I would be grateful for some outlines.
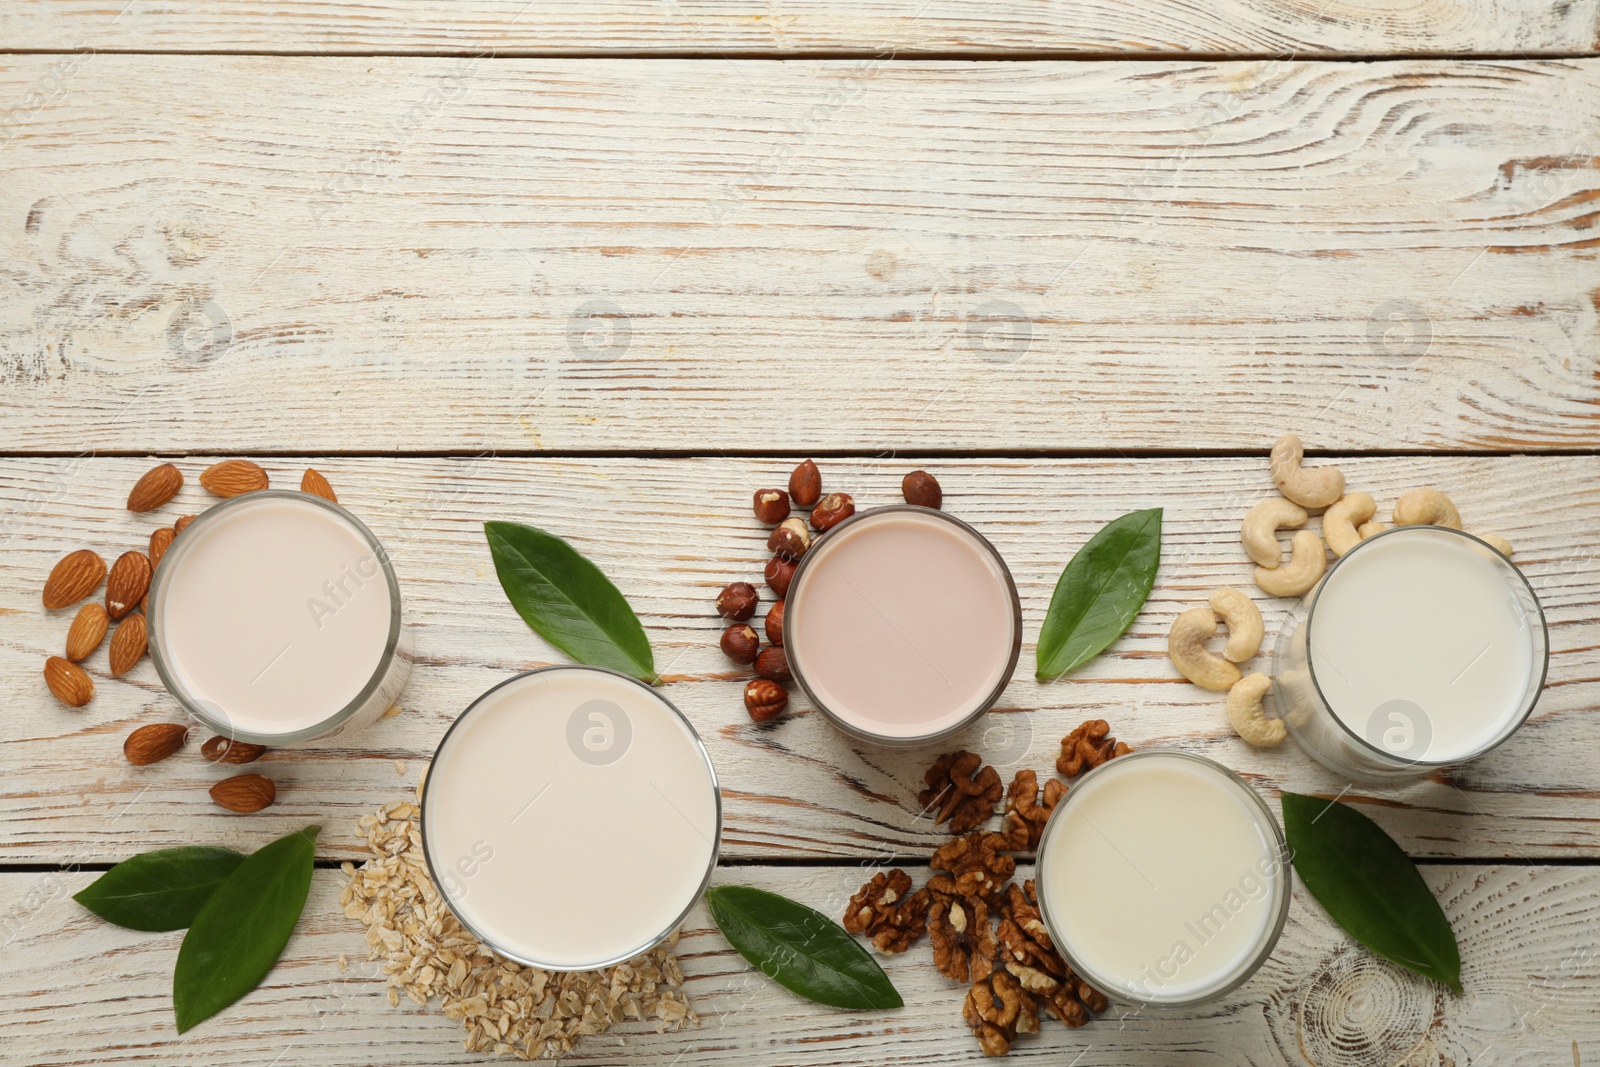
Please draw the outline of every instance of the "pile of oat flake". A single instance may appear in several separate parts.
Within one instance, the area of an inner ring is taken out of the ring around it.
[[[445,1014],[465,1026],[465,1049],[528,1060],[566,1054],[581,1035],[603,1033],[622,1019],[654,1020],[657,1033],[699,1023],[682,988],[683,978],[674,950],[678,936],[626,963],[597,971],[562,973],[533,969],[500,957],[461,926],[433,884],[424,861],[416,803],[401,800],[359,820],[375,858],[358,867],[346,861],[342,870],[351,879],[340,897],[346,914],[368,926],[369,959],[384,959],[390,1005],[398,1006],[401,992],[421,1006],[438,996]]]

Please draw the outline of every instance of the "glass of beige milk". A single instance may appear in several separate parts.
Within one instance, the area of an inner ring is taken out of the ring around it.
[[[1548,634],[1540,602],[1519,569],[1492,547],[1468,533],[1435,525],[1394,528],[1363,541],[1338,560],[1282,631],[1275,656],[1273,697],[1289,731],[1308,754],[1333,771],[1354,779],[1377,782],[1410,780],[1481,757],[1509,738],[1529,716],[1542,690],[1548,661]]]
[[[1009,570],[994,546],[971,526],[943,512],[909,505],[891,505],[858,513],[823,534],[802,557],[788,591],[784,616],[784,644],[793,677],[827,719],[851,737],[889,747],[924,746],[949,737],[976,721],[996,702],[1009,682],[1020,653],[1022,625],[1019,599]]]
[[[1292,893],[1288,860],[1279,824],[1258,794],[1238,776],[1211,760],[1179,751],[1146,750],[1113,758],[1080,778],[1057,805],[1040,839],[1035,876],[1040,910],[1055,946],[1080,976],[1113,999],[1142,1007],[1183,1008],[1215,999],[1245,983],[1269,957],[1284,926]]]
[[[398,698],[412,668],[398,584],[384,547],[366,526],[343,508],[318,496],[286,490],[264,490],[230,498],[206,510],[181,532],[158,564],[148,595],[149,650],[165,687],[190,714],[219,736],[269,746],[285,745],[357,729],[381,716]]]
[[[432,877],[451,910],[471,934],[506,958],[549,971],[596,970],[626,961],[670,937],[699,899],[716,869],[721,827],[720,793],[714,768],[695,730],[681,712],[650,686],[623,674],[589,666],[555,666],[519,674],[490,689],[457,718],[442,739],[427,773],[421,800],[422,843]]]

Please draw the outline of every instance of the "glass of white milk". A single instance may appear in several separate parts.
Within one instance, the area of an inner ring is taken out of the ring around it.
[[[375,720],[397,700],[413,665],[403,625],[400,590],[385,549],[369,529],[345,509],[316,495],[284,490],[264,490],[233,497],[206,510],[179,534],[158,565],[149,590],[149,649],[164,686],[192,716],[221,737],[276,747],[355,729]]]
[[[1288,916],[1291,884],[1284,840],[1275,817],[1257,793],[1239,777],[1213,761],[1179,751],[1147,750],[1113,758],[1080,778],[1057,805],[1041,837],[1035,874],[1040,910],[1056,948],[1081,977],[1113,999],[1142,1007],[1184,1008],[1218,998],[1247,981],[1271,954]]]
[[[556,666],[517,675],[489,690],[456,719],[441,741],[425,779],[421,803],[421,837],[431,876],[456,917],[478,939],[509,959],[551,971],[593,970],[626,961],[671,936],[700,897],[716,868],[721,827],[720,792],[712,762],[689,720],[656,690],[628,676],[593,666]]]
[[[1394,528],[1361,542],[1335,563],[1283,630],[1275,653],[1273,699],[1289,730],[1306,752],[1329,769],[1353,779],[1377,782],[1410,780],[1480,757],[1506,740],[1528,718],[1542,690],[1548,661],[1548,635],[1540,602],[1519,569],[1492,547],[1467,533],[1435,525]]]

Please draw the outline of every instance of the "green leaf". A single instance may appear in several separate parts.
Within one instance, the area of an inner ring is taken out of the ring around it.
[[[802,997],[825,1005],[853,1009],[886,1009],[903,1007],[903,1000],[881,968],[864,947],[826,915],[777,894],[741,885],[710,888],[705,894],[711,916],[737,952],[774,981]]]
[[[1396,964],[1438,981],[1461,994],[1459,949],[1449,921],[1416,868],[1397,843],[1367,817],[1346,804],[1287,792],[1281,794],[1285,829],[1294,867],[1307,887],[1338,925],[1369,949]]]
[[[173,980],[173,1001],[178,1032],[183,1033],[256,988],[279,958],[305,907],[312,876],[315,839],[321,827],[312,826],[274,841],[246,858],[207,900],[193,920],[179,950]]]
[[[144,931],[168,931],[187,927],[212,893],[246,858],[241,854],[228,849],[211,847],[182,847],[142,853],[118,864],[73,897],[98,916],[123,927]]]
[[[1069,562],[1059,579],[1038,640],[1036,675],[1040,681],[1049,681],[1077,667],[1097,655],[1128,628],[1144,604],[1152,588],[1159,562],[1162,509],[1156,508],[1123,515],[1100,530]]]
[[[657,681],[650,644],[639,620],[617,587],[592,563],[562,539],[537,528],[509,522],[491,521],[484,526],[500,582],[516,611],[536,633],[580,663],[613,669],[651,683]]]

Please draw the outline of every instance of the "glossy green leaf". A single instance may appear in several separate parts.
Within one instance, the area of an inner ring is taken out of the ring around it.
[[[142,853],[118,864],[73,897],[76,901],[104,919],[127,928],[144,931],[168,931],[187,927],[212,893],[246,858],[241,854],[228,849],[209,847],[182,847]]]
[[[733,947],[747,960],[774,981],[802,997],[825,1005],[853,1009],[886,1009],[903,1007],[903,1000],[877,962],[864,947],[828,916],[780,895],[749,887],[726,886],[709,889],[705,895],[711,916]]]
[[[1337,924],[1368,949],[1393,962],[1461,992],[1459,948],[1448,920],[1415,866],[1398,844],[1370,819],[1343,803],[1286,792],[1281,796],[1286,836],[1294,867],[1306,886]]]
[[[1129,627],[1151,592],[1159,563],[1162,509],[1158,508],[1123,515],[1100,530],[1070,561],[1059,578],[1038,640],[1036,675],[1041,682],[1051,680],[1077,667],[1101,652]]]
[[[312,877],[315,839],[321,827],[313,826],[274,841],[246,858],[207,900],[193,920],[179,950],[173,980],[173,1000],[178,1032],[182,1033],[236,1001],[256,987],[278,960],[304,909]]]
[[[617,587],[592,563],[562,539],[537,528],[516,523],[493,521],[484,524],[499,580],[516,611],[536,633],[581,664],[610,668],[654,684],[657,680],[650,643],[639,620]]]

